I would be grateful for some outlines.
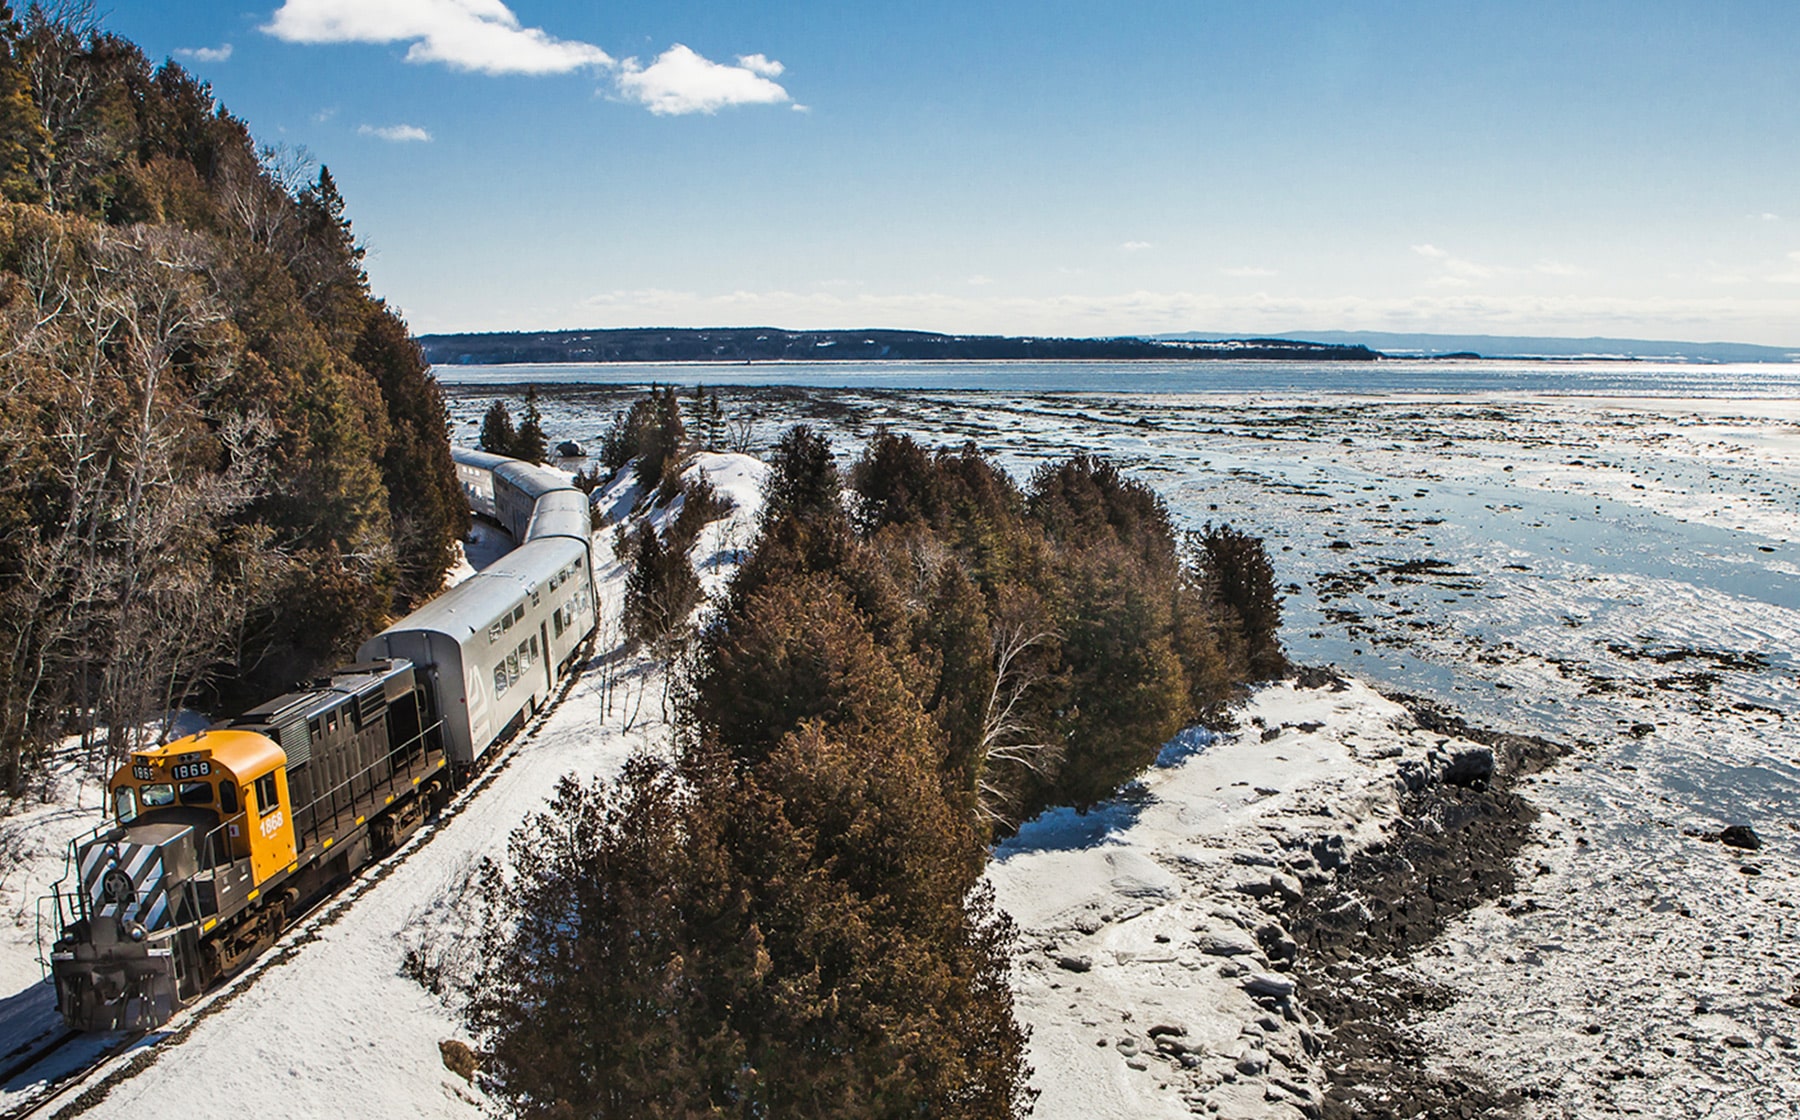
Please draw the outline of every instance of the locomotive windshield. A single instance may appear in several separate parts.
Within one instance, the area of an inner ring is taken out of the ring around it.
[[[136,793],[132,787],[121,787],[115,791],[115,803],[117,819],[122,823],[128,823],[134,819],[138,813]]]
[[[140,788],[143,808],[150,809],[168,806],[175,803],[176,797],[174,786],[168,783],[146,784]]]
[[[205,782],[182,782],[179,789],[179,798],[182,805],[198,805],[202,806],[212,804],[213,796],[212,786]]]

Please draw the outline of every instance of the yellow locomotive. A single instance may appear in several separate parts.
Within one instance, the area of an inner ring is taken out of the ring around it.
[[[132,755],[109,782],[113,819],[70,845],[71,872],[54,890],[62,930],[50,957],[62,1015],[79,1030],[142,1029],[155,1025],[273,940],[297,905],[395,846],[447,797],[449,775],[429,691],[416,685],[411,662],[395,660],[352,665],[310,688],[278,698],[226,724]]]
[[[49,957],[62,1013],[76,1030],[149,1029],[271,942],[297,906],[398,844],[489,756],[490,747],[538,711],[575,668],[596,628],[597,606],[589,544],[592,527],[588,499],[560,475],[511,459],[458,448],[452,453],[473,512],[498,521],[520,544],[505,557],[363,643],[357,664],[198,735],[134,754],[109,783],[114,818],[70,844],[69,869],[52,891],[59,932]]]

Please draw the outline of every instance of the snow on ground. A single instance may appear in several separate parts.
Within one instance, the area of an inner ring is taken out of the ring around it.
[[[85,1115],[181,1118],[237,1115],[244,1101],[263,1101],[285,1117],[400,1116],[482,1116],[480,1094],[443,1066],[438,1043],[465,1035],[451,1010],[402,971],[406,950],[455,940],[432,926],[460,919],[457,902],[482,858],[502,856],[511,830],[544,803],[563,774],[610,775],[635,751],[659,749],[667,730],[657,721],[659,682],[652,666],[642,660],[623,664],[616,673],[590,667],[556,709],[526,733],[489,773],[486,788],[457,802],[441,824],[415,838],[402,857],[365,870],[352,886],[300,924],[254,966],[255,979],[213,1010],[205,1003],[170,1026],[186,1033],[150,1052],[148,1067],[110,1086],[104,1100]],[[616,567],[601,570],[601,609],[616,618],[619,574]]]
[[[1378,838],[1397,810],[1396,770],[1402,758],[1422,758],[1436,739],[1414,738],[1410,713],[1357,682],[1337,691],[1285,682],[1264,688],[1236,713],[1239,728],[1188,750],[1172,749],[1119,799],[1086,814],[1053,809],[999,847],[986,875],[1021,931],[1013,978],[1019,1017],[1031,1030],[1028,1057],[1040,1095],[1035,1114],[1046,1118],[1174,1118],[1207,1111],[1230,1117],[1295,1117],[1321,1094],[1313,1019],[1281,993],[1293,985],[1264,955],[1257,936],[1318,871],[1307,854],[1315,840],[1340,835],[1348,855]]]
[[[454,587],[512,550],[516,544],[505,531],[490,523],[474,518],[468,540],[458,542],[456,559],[446,576],[445,588]]]
[[[754,539],[761,513],[763,486],[770,470],[767,464],[751,456],[734,453],[699,452],[692,456],[680,475],[684,481],[703,475],[719,496],[730,500],[733,508],[722,518],[705,525],[690,553],[704,593],[715,597],[723,592],[731,574]],[[645,515],[660,536],[681,514],[686,500],[682,493],[666,505],[643,510],[646,495],[628,464],[590,498],[597,527],[610,526],[636,515]],[[604,555],[611,556],[611,532],[597,535],[605,542]]]
[[[438,1043],[466,1036],[453,1011],[405,972],[407,953],[419,950],[456,958],[465,892],[481,859],[503,856],[510,832],[544,804],[563,774],[612,775],[634,751],[663,749],[668,729],[660,722],[662,675],[647,658],[624,658],[610,644],[616,639],[624,572],[610,554],[610,530],[596,530],[594,547],[602,624],[595,659],[559,706],[529,730],[486,776],[485,789],[460,799],[440,824],[415,838],[400,857],[364,870],[354,883],[291,931],[250,968],[252,982],[212,996],[169,1024],[175,1037],[139,1055],[148,1066],[108,1086],[104,1099],[84,1115],[180,1120],[237,1115],[246,1100],[262,1101],[283,1117],[400,1116],[474,1117],[484,1115],[482,1094],[444,1067]],[[31,845],[31,855],[0,880],[9,925],[0,952],[0,977],[27,998],[38,1030],[55,1027],[53,997],[10,919],[60,874],[66,839],[99,821],[97,811],[77,812],[66,797],[42,810],[6,818],[15,847]],[[724,582],[753,534],[765,466],[742,455],[703,455],[688,469],[703,471],[738,508],[705,528],[691,556],[714,587]],[[467,555],[489,563],[511,546],[503,533],[479,524]],[[24,1021],[25,1004],[0,1000],[0,1008]]]

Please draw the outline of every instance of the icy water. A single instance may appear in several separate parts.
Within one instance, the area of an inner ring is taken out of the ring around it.
[[[1158,362],[986,362],[559,364],[434,367],[441,382],[470,388],[522,384],[587,385],[698,384],[755,387],[777,386],[828,389],[966,390],[1005,393],[1070,392],[1155,393],[1409,393],[1458,394],[1506,392],[1552,395],[1641,395],[1732,398],[1800,396],[1800,364],[1694,364],[1626,361],[1514,362],[1450,360],[1383,360],[1370,362],[1263,362],[1241,361]]]
[[[551,438],[593,439],[637,383],[741,383],[752,369],[764,388],[726,391],[728,413],[752,419],[759,443],[800,419],[830,431],[847,457],[878,424],[942,445],[973,441],[1018,474],[1077,450],[1109,454],[1158,489],[1182,526],[1222,520],[1266,537],[1286,596],[1284,640],[1297,661],[1334,663],[1389,688],[1440,697],[1475,721],[1572,742],[1578,753],[1526,790],[1543,814],[1517,897],[1460,921],[1415,970],[1460,994],[1418,1025],[1450,1062],[1539,1095],[1534,1115],[1771,1115],[1800,1109],[1799,956],[1800,746],[1800,367],[1418,363],[1336,366],[1224,363],[1202,367],[1019,363],[996,366],[605,367],[531,367],[441,370],[462,433],[505,385],[544,384]],[[1746,854],[1701,838],[1728,823],[1752,824],[1766,846]]]

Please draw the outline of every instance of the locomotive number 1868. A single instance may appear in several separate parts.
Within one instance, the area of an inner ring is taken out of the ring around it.
[[[211,771],[210,761],[197,761],[195,762],[178,764],[173,767],[171,771],[173,779],[178,781],[207,776]]]

